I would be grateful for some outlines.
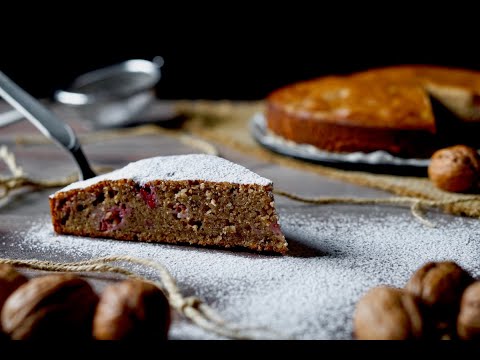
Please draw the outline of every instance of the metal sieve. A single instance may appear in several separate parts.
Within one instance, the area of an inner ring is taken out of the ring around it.
[[[151,61],[138,59],[130,60],[83,74],[74,80],[69,89],[56,91],[54,95],[55,100],[63,104],[75,107],[80,112],[81,117],[92,122],[94,127],[108,127],[121,125],[141,115],[155,97],[155,87],[161,77],[161,68],[164,63],[163,58],[157,56]]]

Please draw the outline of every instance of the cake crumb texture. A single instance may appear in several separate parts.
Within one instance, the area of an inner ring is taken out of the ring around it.
[[[173,243],[183,243],[199,245],[218,246],[227,248],[242,247],[257,251],[268,251],[282,253],[287,252],[287,244],[281,230],[275,210],[271,182],[240,166],[212,156],[198,156],[162,157],[144,160],[131,164],[120,170],[69,186],[50,197],[50,203],[53,227],[57,233],[135,241]],[[182,168],[195,165],[200,171],[200,175],[188,180],[176,180],[185,177],[192,172]],[[169,164],[173,164],[170,170],[172,179],[161,179],[168,177],[165,172]],[[198,180],[201,177],[206,178],[225,179],[220,182]],[[234,175],[239,175],[237,183],[225,180],[233,180]],[[157,170],[159,179],[151,180]],[[233,170],[226,169],[228,164],[232,164]],[[213,175],[214,170],[221,172]]]

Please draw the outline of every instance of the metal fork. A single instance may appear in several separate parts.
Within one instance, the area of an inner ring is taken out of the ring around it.
[[[72,128],[57,117],[56,115],[16,84],[2,72],[0,70],[0,96],[2,97],[19,112],[24,116],[46,136],[65,149],[68,150],[73,157],[78,167],[80,181],[97,176],[91,168],[81,148],[79,141]]]

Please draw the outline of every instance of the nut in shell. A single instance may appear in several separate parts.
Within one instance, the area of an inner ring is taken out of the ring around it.
[[[168,332],[170,324],[170,309],[168,300],[160,289],[152,284],[143,281],[131,279],[107,286],[101,295],[95,314],[93,328],[93,334],[96,339],[101,340],[123,340],[146,339],[166,340],[168,336]]]
[[[428,176],[435,186],[441,189],[452,192],[465,192],[477,190],[480,177],[480,157],[476,150],[470,147],[463,145],[454,146],[438,150],[432,155],[428,169]]]
[[[471,275],[456,263],[449,261],[443,262],[431,262],[427,263],[417,270],[406,284],[405,289],[409,292],[419,297],[423,303],[430,307],[437,313],[442,313],[446,316],[457,314],[463,292],[467,286],[473,282]]]
[[[1,322],[5,333],[15,340],[30,339],[90,339],[93,316],[98,298],[88,282],[74,275],[56,275],[40,276],[30,280],[12,293],[5,303],[1,313]]]
[[[469,286],[464,292],[462,297],[459,315],[457,321],[457,331],[459,339],[470,340],[480,340],[480,281],[477,281]]]
[[[430,262],[425,264],[415,272],[407,283],[405,289],[420,299],[424,308],[425,321],[428,325],[427,326],[432,333],[434,337],[453,337],[455,333],[456,320],[459,310],[461,297],[466,287],[474,281],[471,275],[457,264],[450,261],[443,262]]]
[[[417,300],[413,295],[408,293],[403,290],[389,287],[378,287],[370,290],[361,298],[357,304],[354,315],[354,329],[355,337],[360,340],[395,340],[418,339],[423,336],[423,321],[421,311]]]
[[[13,266],[6,264],[0,264],[0,311],[9,295],[20,286],[28,281],[28,279],[17,271],[15,269]]]

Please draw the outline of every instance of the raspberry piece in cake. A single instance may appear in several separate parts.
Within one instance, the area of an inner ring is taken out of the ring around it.
[[[280,229],[274,203],[272,182],[238,165],[216,156],[197,154],[188,155],[157,157],[134,162],[121,169],[83,181],[76,182],[50,196],[50,203],[53,226],[57,233],[128,240],[168,243],[183,243],[224,247],[242,247],[258,251],[270,251],[282,253],[287,252],[287,243]]]
[[[142,187],[141,187],[139,191],[141,196],[150,208],[155,208],[156,204],[156,194],[154,190],[148,184]]]

